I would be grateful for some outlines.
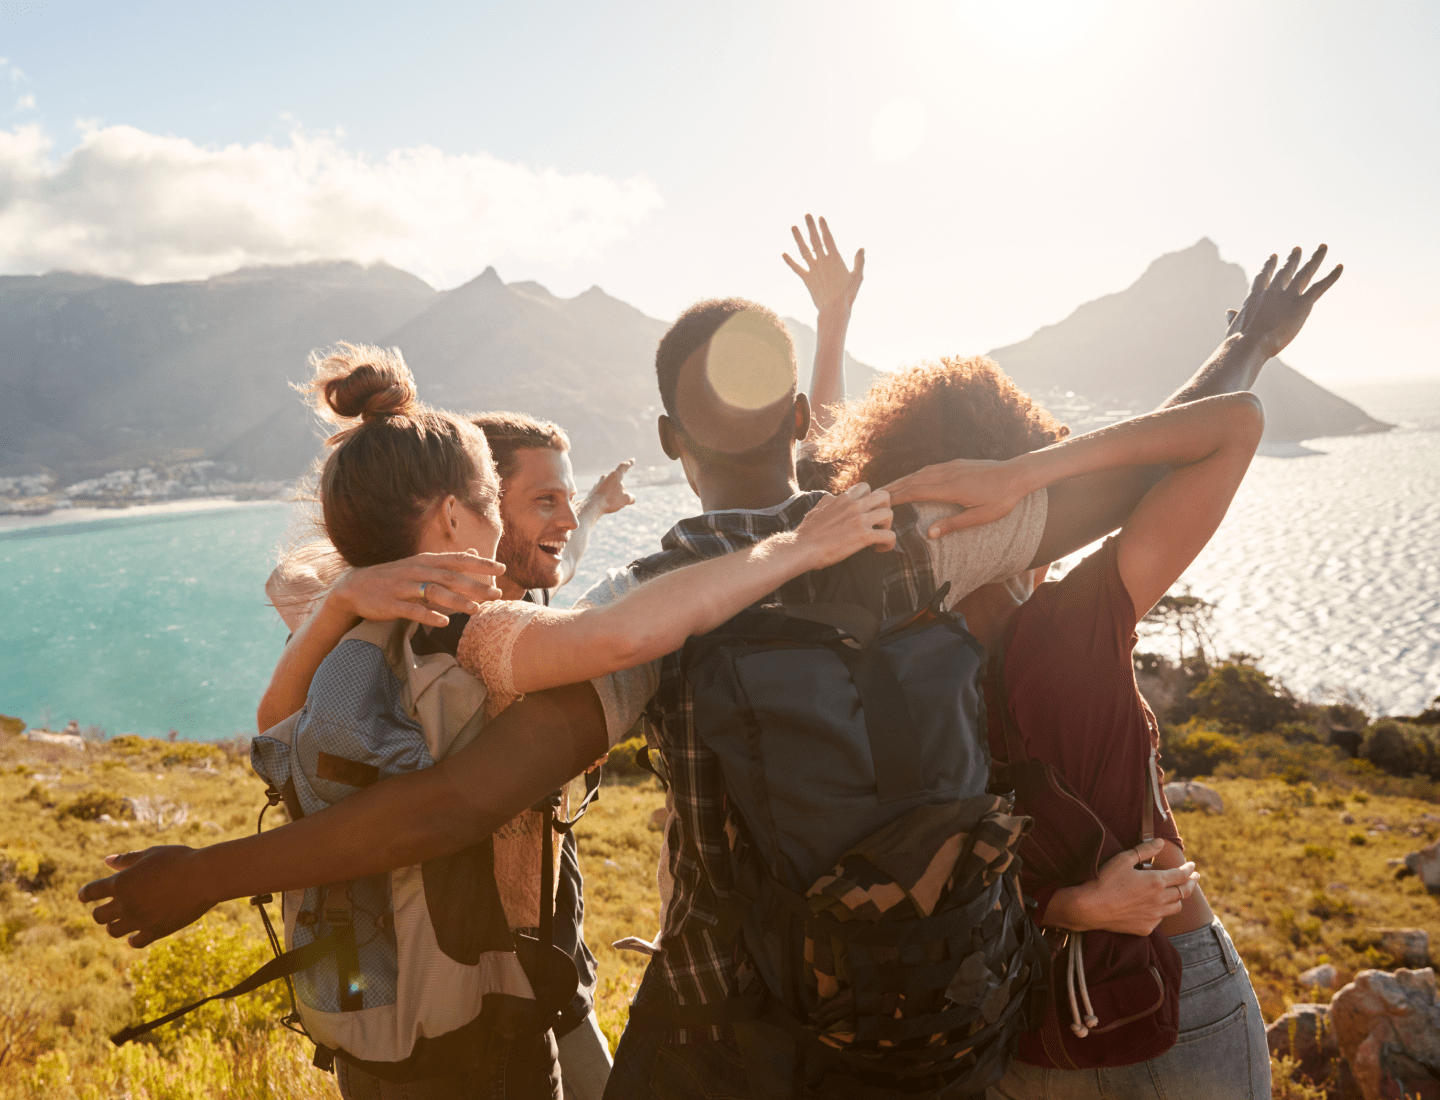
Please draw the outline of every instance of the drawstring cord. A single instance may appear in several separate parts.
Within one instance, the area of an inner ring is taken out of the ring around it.
[[[1067,992],[1072,1015],[1071,1030],[1080,1038],[1087,1037],[1091,1028],[1098,1026],[1099,1022],[1088,994],[1083,962],[1083,933],[1077,931],[1070,934],[1069,945],[1070,956],[1067,969]],[[1080,1010],[1082,1002],[1084,1007],[1083,1023]],[[1077,978],[1078,979],[1079,997],[1077,1001]]]

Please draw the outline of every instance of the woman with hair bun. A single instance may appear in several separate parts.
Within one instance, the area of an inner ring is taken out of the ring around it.
[[[318,488],[324,532],[345,564],[353,568],[388,565],[388,570],[367,572],[364,585],[337,584],[288,644],[256,715],[262,729],[298,710],[318,665],[355,618],[412,618],[427,625],[446,626],[446,616],[429,608],[441,583],[462,588],[451,565],[494,576],[505,568],[491,558],[502,530],[498,510],[499,484],[483,433],[466,419],[419,403],[411,375],[398,351],[342,344],[336,352],[311,357],[316,373],[308,387],[322,416],[343,427],[327,441],[331,450],[320,472]],[[526,693],[603,676],[678,649],[689,635],[707,632],[798,574],[832,564],[867,546],[893,547],[887,495],[859,484],[823,504],[794,533],[765,540],[756,547],[665,574],[613,605],[571,611],[494,598],[499,591],[484,585],[488,604],[450,594],[447,602],[471,613],[459,643],[461,663],[507,703]],[[412,576],[421,578],[409,592],[404,587]]]
[[[279,573],[301,594],[340,576],[287,644],[256,716],[262,733],[296,712],[319,692],[363,693],[349,666],[325,659],[361,619],[415,619],[428,634],[427,651],[444,648],[485,685],[484,717],[487,722],[525,693],[584,681],[637,665],[679,648],[689,635],[707,632],[802,572],[833,564],[867,546],[893,546],[887,495],[862,486],[821,503],[798,530],[733,554],[669,573],[608,607],[566,611],[507,599],[483,579],[504,571],[493,558],[501,532],[498,480],[484,434],[469,420],[422,404],[399,350],[342,344],[330,352],[312,355],[313,377],[307,388],[319,413],[338,427],[317,481],[323,531],[349,573],[303,549]],[[474,1064],[401,1085],[382,1080],[338,1054],[335,1070],[343,1097],[423,1097],[448,1100],[499,1087],[501,1096],[560,1096],[554,1041],[545,1036],[478,1043]],[[543,925],[537,870],[541,865],[544,818],[531,809],[494,831],[494,881],[512,931]],[[452,622],[436,608],[469,614]]]

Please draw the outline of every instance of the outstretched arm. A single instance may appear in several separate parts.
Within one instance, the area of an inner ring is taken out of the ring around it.
[[[1161,407],[1168,407],[1219,394],[1252,389],[1265,362],[1279,354],[1301,330],[1315,303],[1340,277],[1344,265],[1337,265],[1325,278],[1311,286],[1329,248],[1321,243],[1304,267],[1297,270],[1303,252],[1296,246],[1278,275],[1274,274],[1279,255],[1272,254],[1256,276],[1241,309],[1228,311],[1227,339],[1210,359]],[[1237,336],[1241,339],[1233,344],[1230,338]]]
[[[1227,337],[1190,380],[1162,406],[1163,410],[1221,394],[1238,392],[1254,384],[1263,363],[1283,349],[1301,329],[1316,301],[1336,282],[1344,268],[1338,265],[1321,282],[1309,285],[1325,259],[1326,247],[1322,244],[1299,272],[1300,249],[1293,250],[1283,269],[1275,275],[1277,257],[1272,256],[1257,275],[1240,310],[1234,312]],[[1164,466],[1127,465],[1101,470],[1049,486],[1046,527],[1033,564],[1038,566],[1058,559],[1114,531],[1124,523],[1147,492],[1166,474]],[[968,524],[959,516],[936,525],[932,538]],[[896,497],[895,503],[918,499],[952,500],[944,495],[930,498]]]
[[[348,571],[326,595],[318,608],[297,628],[283,651],[257,710],[257,728],[262,733],[303,707],[315,671],[340,640],[362,619],[389,620],[404,618],[428,625],[444,627],[448,622],[447,612],[474,614],[482,602],[502,597],[492,578],[504,572],[504,565],[468,552],[420,554],[393,562]]]
[[[107,858],[115,874],[85,885],[79,894],[81,902],[103,902],[92,914],[114,937],[129,935],[131,946],[140,947],[190,924],[220,901],[360,877],[423,862],[471,846],[591,764],[607,747],[604,715],[592,686],[587,682],[525,697],[502,712],[462,749],[432,767],[383,780],[314,815],[258,835],[201,849],[169,845]]]
[[[1248,392],[1201,400],[1184,408],[1208,408],[1213,410],[1210,450],[1196,458],[1171,460],[1164,476],[1147,492],[1121,530],[1117,544],[1117,559],[1120,575],[1133,601],[1137,622],[1153,607],[1207,544],[1224,517],[1259,444],[1264,428],[1264,412],[1258,399]]]
[[[635,503],[635,497],[626,489],[623,479],[634,463],[634,459],[627,459],[609,473],[601,477],[576,512],[577,527],[571,534],[562,555],[559,584],[555,587],[562,587],[572,579],[587,547],[590,535],[601,516],[613,513]]]
[[[893,503],[940,501],[964,505],[965,511],[930,526],[929,537],[938,537],[947,531],[989,523],[1008,514],[1023,497],[1058,482],[1121,466],[1186,465],[1200,461],[1215,451],[1225,437],[1227,420],[1235,416],[1260,417],[1259,401],[1250,394],[1230,394],[1155,412],[1065,440],[1004,462],[961,459],[924,468],[889,485]],[[1085,543],[1065,547],[1048,522],[1034,566],[1072,551]]]
[[[521,693],[595,678],[648,662],[680,648],[689,636],[708,632],[799,574],[833,564],[870,545],[889,550],[894,544],[888,495],[859,484],[840,496],[826,498],[810,511],[795,531],[777,535],[746,549],[666,573],[639,586],[614,604],[546,614],[518,636],[511,657],[514,688]],[[469,629],[483,629],[483,621],[475,620]]]
[[[818,221],[807,213],[806,222],[811,243],[808,247],[798,227],[792,225],[792,231],[805,266],[799,264],[787,254],[783,254],[784,261],[804,282],[817,309],[817,342],[809,395],[815,426],[824,431],[834,422],[834,409],[845,400],[843,361],[846,335],[852,308],[864,276],[864,248],[856,252],[852,269],[846,267],[823,216]]]

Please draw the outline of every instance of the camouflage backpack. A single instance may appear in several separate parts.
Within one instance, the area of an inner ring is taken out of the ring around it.
[[[691,639],[681,659],[696,735],[719,759],[725,781],[736,883],[719,935],[739,930],[751,961],[740,977],[740,1003],[673,1008],[674,1026],[696,1026],[727,1015],[734,1027],[753,1084],[768,1075],[770,1092],[826,1097],[957,1096],[978,1092],[1005,1073],[1017,1033],[1028,1027],[1048,978],[1048,954],[1024,908],[1014,853],[1029,821],[1011,815],[1006,800],[988,793],[989,763],[979,679],[985,653],[958,615],[943,610],[944,588],[919,611],[882,621],[875,610],[877,554],[865,552],[835,570],[824,603],[747,610],[708,636]]]

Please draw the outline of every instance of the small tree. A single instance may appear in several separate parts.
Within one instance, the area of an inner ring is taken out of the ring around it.
[[[1214,604],[1194,595],[1187,584],[1179,595],[1166,593],[1142,620],[1159,628],[1164,634],[1174,634],[1177,648],[1177,662],[1183,669],[1186,665],[1188,651],[1191,659],[1203,666],[1208,664],[1206,653],[1214,650],[1213,629]]]
[[[1281,723],[1292,722],[1298,717],[1298,709],[1294,700],[1283,687],[1277,687],[1269,676],[1251,663],[1253,659],[1244,654],[1233,654],[1233,659],[1214,669],[1189,695],[1197,704],[1196,716],[1214,721],[1231,730],[1255,732],[1269,731]]]

